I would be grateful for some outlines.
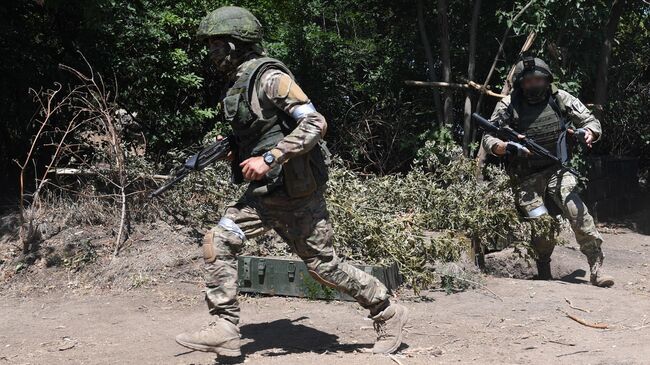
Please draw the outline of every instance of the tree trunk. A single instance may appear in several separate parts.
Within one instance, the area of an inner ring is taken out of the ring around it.
[[[476,45],[478,20],[480,12],[481,0],[473,0],[473,7],[472,18],[470,26],[469,53],[468,70],[467,79],[470,81],[474,81],[475,66],[476,58]],[[472,91],[467,91],[465,97],[464,109],[463,142],[463,152],[466,157],[470,157],[470,145],[472,141],[473,129],[473,125],[471,120],[471,116],[473,109]]]
[[[448,0],[438,0],[437,5],[439,32],[440,48],[442,63],[442,81],[450,83],[451,81],[450,41],[449,36],[448,11]],[[453,90],[449,88],[445,89],[445,93],[443,105],[444,119],[447,126],[451,126],[453,123]]]
[[[428,79],[433,82],[438,81],[434,66],[435,64],[431,47],[425,24],[423,0],[417,0],[417,14],[420,37],[422,42],[428,67]],[[437,89],[433,89],[433,95],[435,111],[436,111],[437,121],[440,124],[444,120],[439,93]]]
[[[605,38],[601,48],[599,64],[597,70],[594,103],[600,106],[595,108],[596,114],[598,118],[602,118],[602,108],[607,101],[608,77],[608,72],[613,41],[625,6],[625,0],[613,0],[609,18],[605,30]]]

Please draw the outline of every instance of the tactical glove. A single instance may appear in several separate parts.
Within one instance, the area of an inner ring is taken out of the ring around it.
[[[530,151],[520,143],[509,141],[506,145],[506,153],[512,155],[519,157],[525,157],[529,155]]]

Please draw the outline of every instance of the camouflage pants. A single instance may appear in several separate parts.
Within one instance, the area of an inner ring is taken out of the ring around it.
[[[522,179],[515,179],[515,190],[517,206],[527,216],[533,218],[549,218],[548,213],[544,204],[545,200],[553,203],[560,209],[563,216],[569,221],[581,251],[587,258],[590,264],[602,260],[603,256],[601,248],[602,237],[596,228],[593,218],[589,213],[587,208],[579,196],[577,190],[577,180],[575,176],[563,169],[552,168],[530,175]],[[543,237],[534,235],[532,245],[540,261],[549,261],[556,243],[555,237]]]
[[[203,245],[206,279],[206,300],[211,314],[228,320],[235,324],[239,322],[239,304],[237,300],[237,256],[241,251],[245,239],[259,236],[269,229],[275,230],[289,245],[293,252],[304,261],[311,275],[320,282],[353,296],[363,306],[376,313],[388,301],[388,293],[386,287],[377,279],[350,265],[340,261],[332,245],[332,229],[322,190],[306,198],[290,198],[281,191],[263,196],[246,195],[237,202],[228,206],[220,222],[204,238]]]

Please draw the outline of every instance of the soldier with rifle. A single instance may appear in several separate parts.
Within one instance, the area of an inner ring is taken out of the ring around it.
[[[227,207],[219,223],[205,235],[202,246],[206,273],[206,300],[214,321],[197,332],[180,334],[175,338],[179,344],[194,350],[212,352],[226,356],[241,356],[239,330],[240,308],[237,298],[237,256],[241,251],[245,240],[259,236],[269,229],[275,230],[305,263],[311,276],[321,283],[344,292],[355,298],[359,304],[368,310],[377,334],[372,353],[392,353],[401,345],[403,329],[408,316],[406,307],[390,301],[386,287],[374,277],[340,260],[332,245],[333,231],[324,197],[328,172],[326,161],[328,155],[321,141],[326,132],[327,123],[297,83],[293,75],[282,62],[266,56],[262,45],[262,28],[255,16],[245,9],[237,7],[222,7],[208,14],[201,22],[197,34],[199,39],[207,43],[211,60],[229,83],[224,86],[222,105],[225,118],[232,128],[232,135],[216,143],[188,160],[172,182],[180,180],[191,170],[200,170],[213,161],[230,153],[233,160],[233,175],[238,183],[248,182],[248,188],[241,198]]]
[[[569,221],[581,250],[589,264],[591,284],[601,287],[614,286],[614,278],[603,273],[602,237],[596,228],[592,217],[578,194],[576,172],[567,167],[571,142],[576,140],[590,147],[601,138],[601,124],[581,101],[553,84],[553,76],[547,64],[538,58],[526,56],[516,65],[513,83],[513,92],[498,103],[492,115],[493,125],[483,120],[486,131],[482,141],[484,148],[495,156],[509,156],[508,172],[513,182],[516,204],[521,213],[532,219],[552,219],[546,206],[553,203]],[[532,245],[536,255],[538,278],[544,280],[552,279],[550,262],[557,238],[533,233]]]

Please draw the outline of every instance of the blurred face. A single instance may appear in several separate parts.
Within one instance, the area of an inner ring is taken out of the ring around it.
[[[533,76],[531,77],[525,77],[522,81],[522,87],[524,90],[529,89],[527,90],[534,89],[545,88],[548,86],[548,82],[546,78],[542,76]]]
[[[221,38],[213,38],[208,39],[209,58],[214,62],[218,69],[222,70],[222,71],[226,69],[229,58],[234,49],[234,45]]]
[[[525,77],[521,80],[521,86],[524,95],[529,103],[534,104],[540,103],[544,101],[548,98],[549,87],[550,85],[548,79],[543,76],[532,75]]]

